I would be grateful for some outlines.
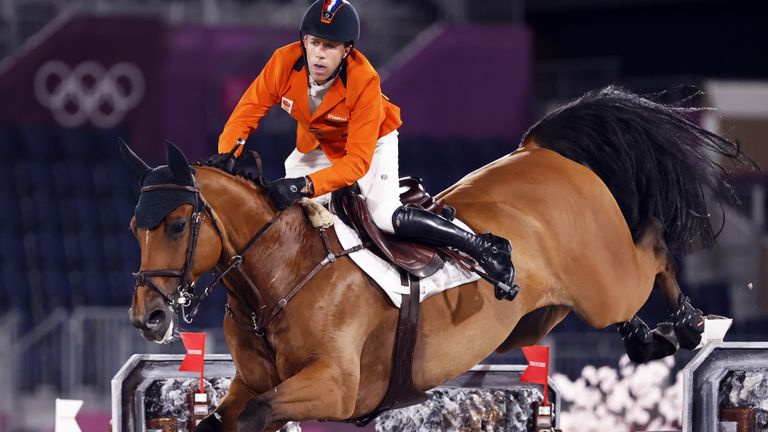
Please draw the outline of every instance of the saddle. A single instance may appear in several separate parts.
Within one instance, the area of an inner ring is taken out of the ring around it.
[[[363,242],[369,242],[373,245],[370,249],[380,257],[397,267],[419,278],[431,276],[444,266],[444,262],[441,256],[442,249],[405,241],[381,230],[374,223],[367,207],[365,198],[360,194],[357,184],[332,193],[332,202],[333,208],[338,217],[357,232]],[[437,202],[423,187],[421,179],[416,177],[404,177],[399,180],[401,189],[406,189],[400,195],[400,200],[404,205],[417,206],[442,216],[449,220],[453,219],[455,215],[455,209]]]

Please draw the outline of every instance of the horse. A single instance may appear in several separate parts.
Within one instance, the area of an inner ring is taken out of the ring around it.
[[[501,352],[536,343],[571,311],[595,329],[617,324],[627,347],[639,361],[671,354],[680,346],[692,350],[701,337],[700,311],[694,310],[678,288],[673,257],[695,247],[712,245],[716,236],[709,221],[705,190],[723,185],[723,169],[710,152],[741,164],[751,163],[736,144],[687,121],[685,108],[661,104],[617,87],[594,90],[544,116],[526,132],[516,150],[469,174],[436,196],[439,201],[456,208],[458,217],[476,232],[490,231],[511,240],[519,294],[513,302],[495,300],[493,286],[481,279],[432,296],[422,302],[412,369],[412,382],[418,390],[432,389],[472,367],[495,351]],[[178,326],[177,306],[189,305],[188,290],[201,276],[215,268],[228,293],[223,332],[237,370],[227,394],[197,430],[276,431],[288,421],[321,420],[342,421],[363,416],[375,409],[384,395],[390,375],[398,311],[375,283],[345,255],[327,263],[328,252],[342,250],[332,227],[320,236],[298,204],[279,212],[260,183],[204,164],[191,167],[181,150],[169,143],[167,166],[149,167],[123,142],[123,156],[141,184],[139,204],[130,226],[141,248],[140,269],[130,311],[131,322],[149,340],[166,343],[173,340]],[[652,332],[636,315],[656,285],[673,312],[674,328]]]

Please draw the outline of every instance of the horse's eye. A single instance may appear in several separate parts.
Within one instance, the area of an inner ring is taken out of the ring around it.
[[[184,221],[180,221],[172,225],[172,230],[171,228],[172,233],[177,234],[179,234],[183,232],[186,226],[186,222]]]

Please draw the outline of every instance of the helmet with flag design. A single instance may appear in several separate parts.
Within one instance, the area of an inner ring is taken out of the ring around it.
[[[360,28],[360,22],[357,12],[351,4],[345,0],[316,0],[308,9],[303,17],[300,29],[302,35],[311,35],[326,39],[333,41],[355,44],[359,38]]]

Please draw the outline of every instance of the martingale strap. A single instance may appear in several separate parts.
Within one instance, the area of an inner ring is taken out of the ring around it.
[[[267,337],[267,331],[270,325],[286,307],[290,300],[298,294],[302,288],[324,268],[339,258],[369,247],[370,243],[361,244],[337,253],[332,252],[325,228],[318,228],[326,250],[327,255],[283,297],[273,307],[269,314],[265,314],[266,304],[258,288],[242,268],[237,267],[241,277],[255,295],[261,307],[256,311],[239,296],[235,296],[241,309],[249,310],[250,321],[245,323],[238,318],[229,304],[225,306],[226,313],[235,324],[261,337],[274,360],[276,354]],[[248,248],[254,244],[256,240],[248,241]]]

